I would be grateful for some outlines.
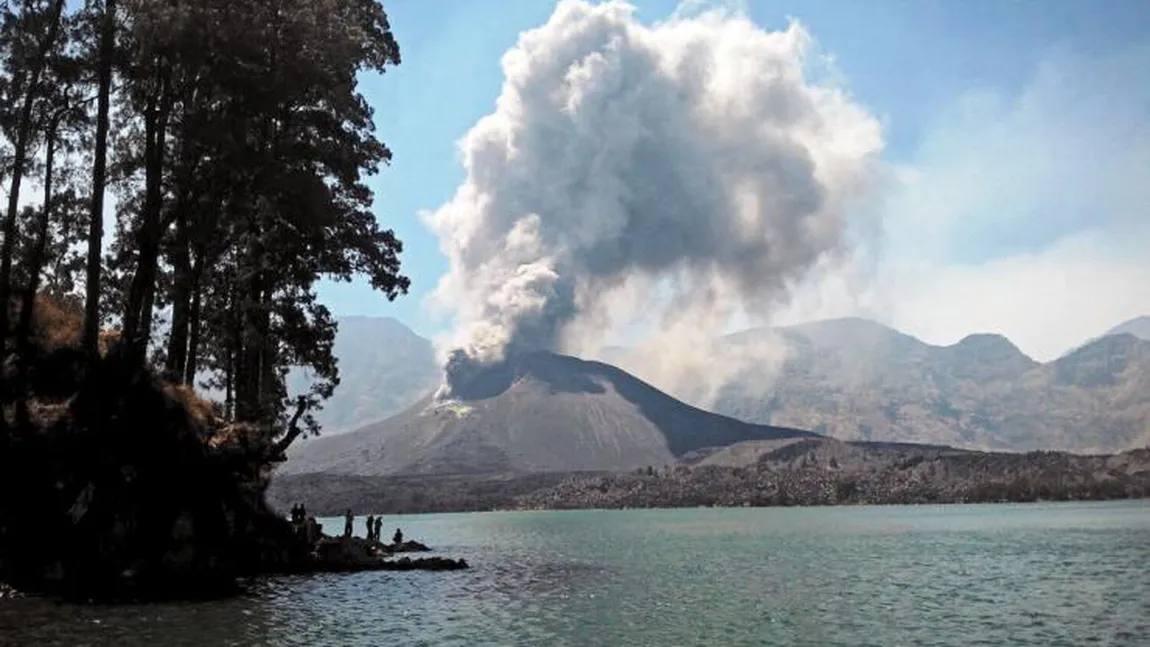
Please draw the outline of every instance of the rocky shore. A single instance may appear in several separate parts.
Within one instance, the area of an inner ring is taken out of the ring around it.
[[[305,559],[285,565],[284,573],[305,574],[329,572],[352,572],[378,570],[390,571],[423,570],[440,571],[468,569],[470,565],[464,560],[435,556],[415,559],[405,556],[395,559],[388,559],[397,554],[413,552],[431,552],[430,548],[416,540],[394,544],[386,544],[357,537],[334,537],[322,536],[313,544],[313,548]]]

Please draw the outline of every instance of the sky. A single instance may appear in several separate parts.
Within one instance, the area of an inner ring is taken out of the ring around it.
[[[882,122],[883,160],[893,173],[862,236],[846,258],[815,269],[774,312],[771,323],[788,324],[826,317],[866,316],[933,343],[950,344],[973,332],[1002,332],[1035,359],[1047,360],[1129,318],[1150,313],[1150,71],[1150,4],[1143,0],[998,2],[994,1],[783,2],[749,0],[736,7],[763,30],[781,30],[796,18],[833,63],[834,81]],[[364,78],[361,90],[375,108],[378,132],[394,153],[392,164],[369,182],[376,191],[376,217],[404,240],[403,272],[413,280],[411,292],[391,303],[362,284],[324,284],[320,294],[337,315],[393,316],[428,338],[452,327],[452,320],[434,314],[427,299],[450,265],[423,216],[447,202],[466,178],[458,141],[494,107],[505,77],[499,61],[525,31],[546,23],[555,6],[542,0],[438,1],[398,0],[385,3],[404,61],[380,77]],[[633,2],[644,25],[666,19],[676,10],[677,1]]]

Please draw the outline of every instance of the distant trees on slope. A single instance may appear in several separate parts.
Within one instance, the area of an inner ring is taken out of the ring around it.
[[[280,501],[304,500],[311,510],[334,515],[351,505],[356,511],[398,513],[511,509],[626,508],[720,506],[730,507],[749,506],[1019,502],[1043,500],[1097,500],[1150,497],[1150,449],[1109,456],[1079,456],[1054,452],[1016,454],[857,450],[866,460],[854,462],[820,455],[816,444],[781,461],[764,460],[746,467],[669,465],[657,470],[644,468],[627,473],[548,473],[513,476],[361,477],[316,474],[278,477],[273,483],[269,495]]]

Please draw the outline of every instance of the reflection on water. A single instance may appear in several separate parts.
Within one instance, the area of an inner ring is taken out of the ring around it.
[[[449,555],[465,557],[474,568],[452,573],[369,573],[271,579],[254,583],[249,595],[229,600],[191,604],[80,608],[37,600],[0,601],[0,645],[347,645],[975,645],[1150,644],[1150,503],[1104,504],[517,513],[491,513],[384,518]]]

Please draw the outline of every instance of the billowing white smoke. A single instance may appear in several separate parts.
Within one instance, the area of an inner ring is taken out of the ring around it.
[[[426,217],[451,264],[433,297],[456,312],[458,328],[448,347],[458,350],[453,364],[498,362],[508,353],[539,349],[572,352],[592,352],[610,331],[656,314],[653,331],[682,342],[684,330],[702,339],[721,331],[735,316],[762,321],[812,266],[841,247],[849,205],[872,183],[882,139],[880,124],[838,88],[811,80],[807,71],[818,66],[809,35],[799,23],[771,33],[730,12],[712,11],[645,26],[636,21],[634,8],[620,1],[597,4],[569,0],[559,3],[547,24],[524,33],[502,60],[505,80],[494,112],[481,119],[460,142],[467,177],[451,200]]]

